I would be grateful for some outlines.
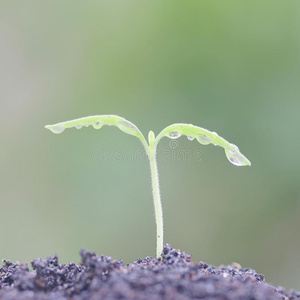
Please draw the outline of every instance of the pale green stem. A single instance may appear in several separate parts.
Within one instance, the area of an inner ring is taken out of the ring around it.
[[[154,208],[156,224],[156,240],[157,244],[156,251],[156,257],[160,258],[163,250],[163,219],[162,206],[160,197],[159,180],[158,171],[156,161],[156,149],[158,140],[155,137],[154,133],[150,130],[148,137],[149,145],[145,146],[148,157],[149,157],[151,174],[152,188]]]
[[[163,219],[162,206],[160,197],[159,180],[157,167],[156,160],[156,146],[152,147],[150,146],[148,154],[150,162],[151,175],[152,183],[152,191],[153,195],[154,207],[156,223],[156,238],[157,244],[156,253],[156,257],[160,257],[162,253],[163,249]]]

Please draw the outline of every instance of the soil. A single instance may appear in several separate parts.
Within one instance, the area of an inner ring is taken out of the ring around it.
[[[57,255],[49,256],[46,260],[38,259],[32,261],[33,272],[29,270],[28,265],[20,263],[15,264],[5,259],[0,269],[0,299],[10,300],[14,299],[27,300],[61,300],[70,299],[74,300],[85,299],[93,300],[98,299],[176,299],[180,300],[189,299],[222,300],[275,300],[279,299],[292,300],[300,300],[300,292],[292,290],[288,292],[281,287],[275,287],[265,282],[264,276],[248,268],[242,268],[237,264],[226,266],[215,267],[202,262],[191,262],[191,256],[172,248],[166,243],[161,260],[148,257],[140,259],[129,265],[124,265],[121,260],[114,260],[110,257],[104,256],[98,256],[93,252],[81,250],[80,253],[82,260],[79,266],[72,262],[68,264],[59,264]]]

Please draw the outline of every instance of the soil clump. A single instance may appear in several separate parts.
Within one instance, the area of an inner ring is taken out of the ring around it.
[[[275,287],[265,282],[264,276],[249,268],[241,268],[238,264],[227,266],[214,267],[203,262],[191,262],[191,256],[172,248],[166,243],[161,259],[147,257],[136,261],[128,265],[124,265],[121,260],[114,260],[110,257],[104,256],[98,256],[93,252],[89,252],[85,250],[80,250],[81,260],[80,266],[74,263],[64,264],[59,264],[57,255],[49,256],[46,260],[38,259],[32,261],[33,272],[29,270],[28,265],[20,263],[15,264],[5,259],[0,269],[0,299],[7,300],[17,299],[22,300],[74,300],[87,299],[91,300],[98,299],[131,299],[152,300],[169,299],[182,300],[193,299],[216,300],[300,300],[300,292],[292,290],[288,292],[283,287]]]

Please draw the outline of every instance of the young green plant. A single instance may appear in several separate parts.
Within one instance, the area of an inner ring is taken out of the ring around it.
[[[224,148],[226,156],[231,163],[237,166],[250,166],[251,164],[249,160],[241,153],[236,145],[230,143],[216,133],[200,127],[190,124],[178,123],[170,125],[164,129],[156,137],[152,130],[148,135],[148,143],[138,127],[131,122],[119,116],[113,115],[98,115],[96,116],[90,116],[45,126],[48,129],[57,134],[61,133],[67,128],[73,128],[81,129],[84,125],[85,127],[92,126],[96,129],[101,129],[104,125],[115,126],[127,134],[137,137],[142,143],[148,156],[150,162],[150,166],[152,183],[152,190],[156,223],[156,239],[157,243],[156,252],[156,256],[160,258],[163,248],[163,217],[161,200],[160,196],[159,179],[156,158],[157,145],[161,138],[166,137],[172,139],[176,139],[185,134],[190,141],[196,139],[200,144],[205,145],[212,144]]]

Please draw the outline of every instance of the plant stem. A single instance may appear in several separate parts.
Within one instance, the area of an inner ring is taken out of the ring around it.
[[[153,195],[154,207],[156,223],[156,239],[157,243],[156,252],[156,257],[160,257],[162,253],[163,249],[163,219],[162,206],[160,196],[159,182],[158,171],[156,161],[156,145],[154,145],[150,143],[149,152],[148,150],[148,155],[150,163],[151,174],[152,184],[152,191]]]

